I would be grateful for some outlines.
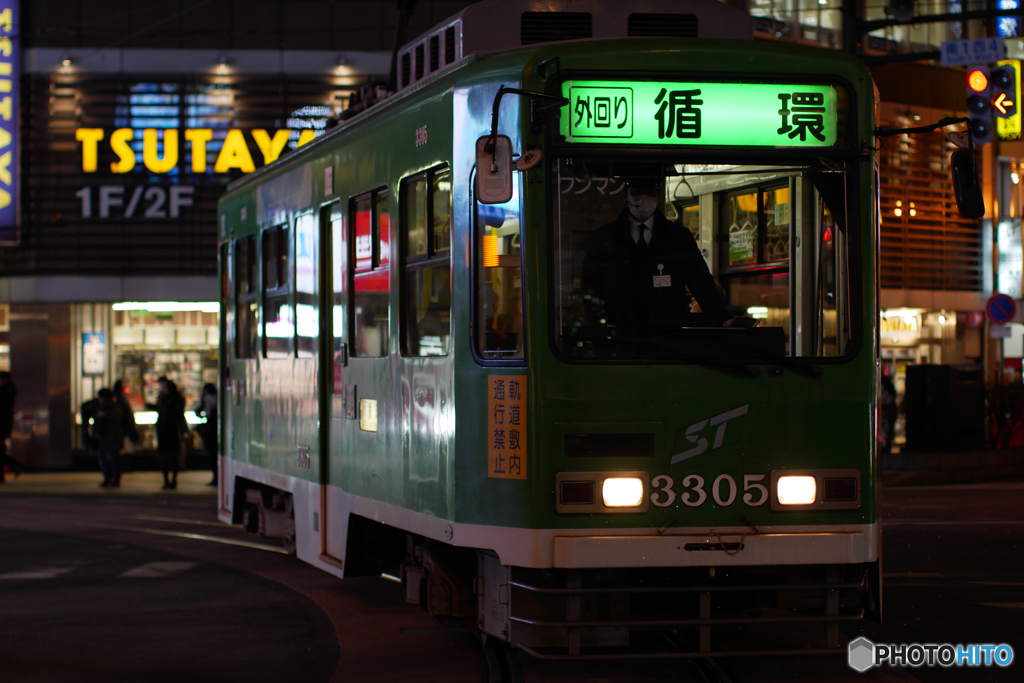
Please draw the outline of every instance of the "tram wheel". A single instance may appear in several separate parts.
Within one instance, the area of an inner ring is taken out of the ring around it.
[[[287,552],[292,555],[296,555],[297,551],[296,535],[295,531],[294,514],[293,499],[289,495],[285,502],[286,522],[286,531],[285,535],[282,539],[282,545]]]
[[[483,644],[481,648],[481,653],[480,657],[481,665],[481,683],[505,683],[503,676],[501,659],[497,648],[492,645],[487,644]]]
[[[297,551],[297,547],[296,540],[295,536],[291,536],[282,538],[282,545],[285,551],[291,555],[295,555]]]
[[[499,651],[499,661],[500,659],[503,678],[503,683],[524,683],[525,681],[519,650],[504,645]]]

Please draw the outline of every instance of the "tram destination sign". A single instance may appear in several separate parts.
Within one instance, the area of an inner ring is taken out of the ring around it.
[[[660,82],[571,80],[563,83],[562,94],[570,101],[562,110],[560,132],[570,144],[689,146],[700,147],[818,148],[834,146],[837,134],[837,99],[835,88],[830,85],[700,82]]]

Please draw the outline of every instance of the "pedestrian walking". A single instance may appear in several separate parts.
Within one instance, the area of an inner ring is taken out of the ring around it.
[[[124,435],[122,427],[122,417],[120,409],[112,391],[105,388],[98,392],[99,401],[93,420],[93,437],[96,441],[100,466],[104,477],[101,487],[119,487],[121,474],[118,462],[118,456],[124,445]]]
[[[161,463],[164,480],[163,490],[176,490],[177,478],[182,450],[184,446],[184,437],[187,430],[184,414],[184,400],[173,381],[162,375],[158,380],[160,391],[157,406],[158,418],[156,424],[158,447],[158,458]]]
[[[8,371],[0,371],[0,483],[4,483],[4,466],[10,466],[16,479],[23,470],[22,464],[8,454],[8,442],[13,430],[15,400],[17,391]]]
[[[217,387],[211,383],[206,383],[203,388],[201,400],[195,411],[197,416],[205,418],[204,422],[197,425],[195,430],[199,435],[203,443],[204,452],[210,460],[212,472],[212,479],[208,486],[216,486],[218,482],[218,450]]]

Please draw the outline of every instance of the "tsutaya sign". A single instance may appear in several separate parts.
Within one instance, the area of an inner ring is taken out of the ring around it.
[[[829,147],[836,143],[837,100],[835,88],[828,85],[696,82],[590,81],[565,81],[561,92],[570,102],[562,110],[561,133],[569,143],[694,146],[704,147],[727,146],[774,148],[796,148]]]
[[[179,139],[179,130],[148,128],[142,130],[143,163],[148,171],[158,174],[167,173],[176,168],[179,158],[179,148],[190,144],[192,173],[204,173],[208,172],[207,144],[213,140],[213,129],[184,129],[184,145]],[[103,128],[78,128],[75,138],[82,143],[82,171],[88,173],[97,172],[99,146],[106,143],[119,159],[109,164],[112,173],[128,173],[136,167],[136,155],[130,144],[137,137],[138,129],[124,128],[114,130],[108,138]],[[236,168],[247,173],[255,170],[255,165],[242,130],[231,129],[224,140],[213,168],[213,173],[224,173]],[[287,129],[277,130],[273,135],[262,129],[256,129],[249,132],[262,154],[264,165],[277,159],[288,142],[291,131]],[[316,135],[316,130],[306,129],[299,136],[298,147],[312,141]]]
[[[18,36],[21,28],[18,15],[19,4],[17,0],[0,0],[0,242],[10,242],[17,239],[18,212],[17,199],[19,195],[18,182],[18,171],[20,163],[18,157],[18,94],[20,90],[18,76],[20,69],[18,63]]]

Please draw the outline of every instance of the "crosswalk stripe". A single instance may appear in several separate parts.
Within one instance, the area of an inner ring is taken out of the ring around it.
[[[164,578],[182,573],[198,565],[198,562],[176,561],[165,561],[161,562],[152,562],[134,568],[119,575],[119,578]]]
[[[39,579],[51,579],[74,570],[77,567],[71,566],[62,566],[60,567],[38,567],[40,568],[5,573],[0,575],[0,580]]]

